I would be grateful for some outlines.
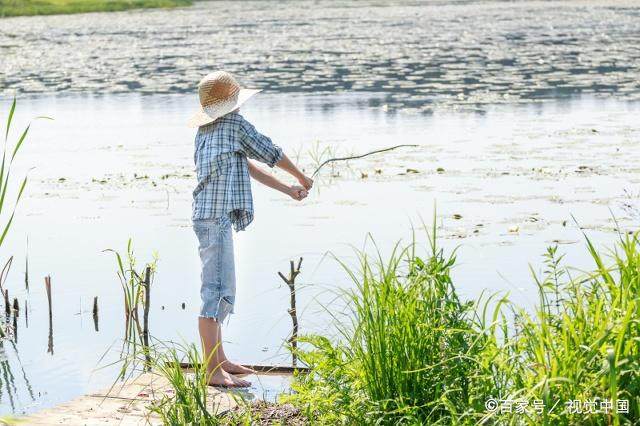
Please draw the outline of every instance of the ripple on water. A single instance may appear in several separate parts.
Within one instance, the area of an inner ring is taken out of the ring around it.
[[[150,10],[64,16],[10,18],[0,20],[1,93],[104,92],[174,93],[192,91],[204,71],[221,67],[241,75],[244,83],[279,92],[375,91],[389,93],[384,108],[404,108],[422,112],[437,109],[482,109],[485,104],[525,102],[590,93],[607,95],[615,92],[618,98],[638,99],[637,68],[640,52],[635,46],[640,35],[637,20],[640,8],[632,2],[580,1],[547,3],[528,1],[513,3],[468,2],[456,3],[361,2],[354,4],[332,0],[310,6],[293,2],[285,8],[274,2],[198,2],[192,7],[170,10]]]

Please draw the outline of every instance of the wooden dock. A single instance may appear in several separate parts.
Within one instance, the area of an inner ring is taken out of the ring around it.
[[[20,424],[31,425],[97,426],[106,425],[135,426],[148,425],[162,425],[157,416],[149,414],[147,407],[164,396],[173,396],[173,389],[167,380],[163,377],[154,373],[144,373],[134,379],[128,381],[124,384],[118,384],[111,389],[79,397],[73,400],[20,419]],[[233,390],[227,390],[209,387],[209,395],[216,414],[221,415],[237,406],[237,396]],[[307,373],[309,368],[303,367],[253,365],[245,365],[256,371],[257,375],[249,376],[259,379],[269,377],[284,377],[289,376],[295,371],[302,373]],[[187,372],[192,366],[188,364],[180,364]]]
[[[117,386],[110,390],[89,394],[21,419],[19,424],[30,425],[55,425],[78,426],[119,425],[123,426],[154,425],[162,424],[156,416],[148,414],[147,406],[165,395],[171,395],[173,391],[169,383],[161,376],[151,373],[145,373],[123,385]],[[237,405],[232,393],[222,391],[216,388],[210,387],[209,391],[216,410],[216,414],[221,414]]]

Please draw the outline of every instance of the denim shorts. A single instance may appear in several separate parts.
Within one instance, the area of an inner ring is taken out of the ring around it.
[[[200,293],[202,302],[200,312],[200,317],[213,318],[220,324],[233,310],[236,289],[232,230],[230,219],[226,218],[199,220],[193,220],[193,227],[199,242],[199,253],[201,261],[201,288]]]

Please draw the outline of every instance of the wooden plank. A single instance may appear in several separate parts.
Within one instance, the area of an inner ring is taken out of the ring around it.
[[[260,373],[269,373],[282,375],[283,374],[292,374],[296,371],[300,373],[309,373],[310,369],[308,367],[304,367],[296,366],[298,367],[288,366],[259,365],[244,364],[242,365],[253,370]],[[193,364],[189,363],[180,363],[181,368],[186,369],[193,369]]]

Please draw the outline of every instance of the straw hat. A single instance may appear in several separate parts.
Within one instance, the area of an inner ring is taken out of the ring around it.
[[[224,71],[216,71],[205,76],[198,85],[198,91],[201,108],[191,118],[188,123],[190,127],[198,127],[208,124],[240,107],[247,99],[261,91],[254,89],[242,89],[232,75]]]

